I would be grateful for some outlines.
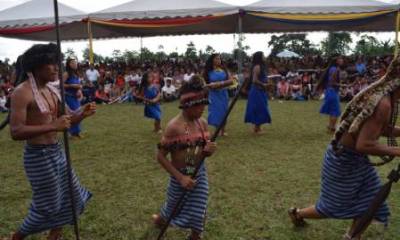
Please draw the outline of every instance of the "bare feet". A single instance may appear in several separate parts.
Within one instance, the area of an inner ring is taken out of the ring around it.
[[[25,236],[24,236],[20,233],[18,232],[16,232],[12,235],[11,240],[23,240]],[[2,239],[5,240],[7,239]]]
[[[304,218],[299,215],[299,209],[297,208],[291,208],[288,210],[288,214],[292,222],[295,227],[305,227],[306,225],[306,221],[305,223]]]
[[[153,224],[158,228],[162,228],[165,224],[165,220],[158,214],[153,214],[152,217]]]
[[[49,234],[47,238],[47,240],[61,240],[62,238],[62,228],[58,228],[50,230]]]
[[[188,240],[201,240],[201,234],[194,231],[192,231],[192,233],[188,238]]]

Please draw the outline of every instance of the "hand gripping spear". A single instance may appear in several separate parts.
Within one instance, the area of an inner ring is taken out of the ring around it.
[[[236,92],[235,97],[233,98],[227,111],[225,114],[222,122],[218,127],[211,138],[211,142],[215,142],[221,130],[225,125],[228,118],[238,99],[240,95],[246,84],[243,82],[240,87]],[[170,223],[177,213],[182,205],[184,204],[184,200],[186,195],[188,191],[184,189],[184,191],[178,200],[176,204],[166,222],[163,226],[158,236],[157,240],[161,240],[163,236],[168,228],[170,224]],[[200,168],[205,160],[205,158],[202,158],[196,167],[194,172],[192,176],[190,177],[194,178],[197,174]]]
[[[69,191],[72,209],[72,213],[74,228],[75,236],[76,240],[80,240],[79,230],[77,217],[76,200],[74,196],[73,184],[72,177],[73,179],[72,171],[70,153],[69,147],[68,134],[67,129],[63,133],[63,139],[67,164],[68,177]],[[58,55],[59,77],[60,81],[61,103],[61,115],[65,115],[65,94],[64,83],[62,77],[62,67],[61,50],[59,18],[58,5],[58,1],[54,0],[54,7],[55,25],[56,35],[58,50]]]
[[[384,185],[381,188],[375,197],[370,204],[367,210],[361,217],[357,222],[354,229],[350,234],[352,239],[354,238],[358,235],[365,230],[368,225],[373,219],[376,213],[383,203],[384,203],[388,196],[391,190],[393,182],[398,182],[400,179],[400,163],[397,168],[392,170],[388,177],[389,181]]]

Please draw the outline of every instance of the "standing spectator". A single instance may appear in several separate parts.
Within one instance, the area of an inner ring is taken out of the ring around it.
[[[93,83],[96,87],[98,86],[98,82],[100,75],[97,69],[94,68],[93,64],[90,64],[90,68],[86,70],[86,76],[89,81]]]
[[[64,88],[65,86],[65,98],[67,106],[73,111],[77,111],[81,106],[80,100],[82,99],[82,86],[79,79],[78,72],[78,64],[75,58],[68,58],[66,62],[66,71],[64,74],[63,80],[65,83]],[[81,131],[80,123],[78,123],[73,125],[69,128],[69,132],[72,138],[77,139],[82,139],[81,133],[80,135]]]
[[[208,109],[208,123],[216,128],[220,126],[223,122],[224,117],[228,109],[229,99],[227,87],[233,83],[226,68],[224,66],[222,62],[221,58],[219,54],[212,54],[207,61],[203,75],[207,85],[209,89],[209,99],[210,103]],[[220,132],[221,136],[226,136],[225,128],[226,124],[225,122]]]
[[[262,134],[261,124],[271,123],[271,118],[270,113],[268,107],[268,97],[266,91],[268,86],[267,82],[268,80],[263,52],[262,51],[254,53],[252,63],[251,87],[249,93],[245,117],[245,123],[252,123],[254,126],[254,134]]]

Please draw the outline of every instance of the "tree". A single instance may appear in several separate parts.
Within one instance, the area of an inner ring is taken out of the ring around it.
[[[375,37],[367,35],[362,35],[361,38],[356,44],[354,51],[355,54],[369,56],[375,56],[388,55],[393,53],[395,44],[389,40],[385,41],[378,41]]]
[[[154,60],[155,56],[154,58],[154,53],[149,50],[148,48],[144,47],[141,49],[140,58],[142,60],[148,60],[150,61]]]
[[[240,53],[242,58],[248,57],[246,51],[250,49],[250,48],[245,42],[246,39],[244,35],[242,33],[239,37],[237,44],[237,48],[234,49],[232,53],[233,57],[236,59],[240,58],[239,57],[239,55]]]
[[[125,50],[123,54],[123,56],[122,56],[125,61],[125,62],[130,63],[134,63],[135,61],[135,60],[139,59],[139,53],[137,51],[133,51]]]
[[[102,56],[95,53],[93,54],[94,56],[94,62],[96,63],[100,62],[104,62],[105,58]],[[83,57],[83,60],[88,61],[89,61],[89,48],[87,47],[82,51],[83,55],[82,53]]]
[[[216,52],[214,48],[212,46],[208,45],[207,44],[205,51],[206,54],[209,55],[214,54]]]
[[[272,56],[276,56],[279,53],[284,50],[288,50],[296,53],[303,56],[310,55],[314,55],[319,53],[320,52],[317,48],[316,45],[312,44],[310,40],[307,39],[307,34],[283,34],[279,36],[275,35],[272,36],[270,41],[269,41],[267,46],[272,47],[271,54]]]
[[[72,57],[76,57],[76,55],[73,49],[71,48],[67,48],[66,52],[64,54],[66,58]]]
[[[187,43],[187,48],[185,53],[185,57],[186,57],[190,59],[196,59],[197,57],[197,51],[195,46],[193,42],[191,40],[188,45]]]
[[[349,52],[350,48],[349,44],[352,43],[352,39],[350,33],[346,32],[330,32],[327,37],[321,44],[322,50],[325,55],[325,56],[329,57],[335,55],[345,55]]]
[[[122,50],[115,49],[114,51],[113,49],[112,56],[114,60],[115,61],[119,62],[123,62],[124,60],[123,55],[121,51]]]
[[[170,58],[175,58],[175,59],[179,58],[179,53],[176,51],[172,52],[167,56]]]

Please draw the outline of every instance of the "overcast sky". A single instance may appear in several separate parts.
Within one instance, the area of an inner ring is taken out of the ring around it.
[[[153,51],[157,51],[159,45],[164,45],[164,51],[168,53],[173,51],[184,52],[186,48],[186,44],[193,41],[198,50],[203,49],[208,45],[210,45],[219,52],[231,52],[234,46],[234,38],[232,34],[224,34],[220,35],[198,35],[171,37],[152,37],[143,39],[143,45]],[[131,38],[120,40],[94,40],[94,51],[105,56],[110,55],[114,49],[118,49],[122,51],[126,49],[139,51],[140,47],[140,40],[137,38]],[[58,0],[61,2],[77,9],[87,12],[94,12],[130,1],[131,0]],[[37,42],[2,38],[0,36],[0,59],[9,58],[14,61],[18,55]],[[265,34],[246,34],[246,44],[250,46],[249,53],[261,50],[268,54],[269,51],[267,43],[271,35]],[[79,42],[67,42],[62,44],[63,52],[68,48],[73,48],[80,59],[81,52],[87,45],[86,41]],[[0,10],[20,4],[28,0],[0,0]],[[219,0],[222,2],[235,5],[248,5],[258,0]],[[319,33],[310,33],[309,37],[315,44],[319,44],[322,39],[327,35],[321,32]],[[377,37],[382,40],[393,38],[393,34],[387,33],[380,33]],[[384,2],[394,2],[390,0],[384,0]]]

